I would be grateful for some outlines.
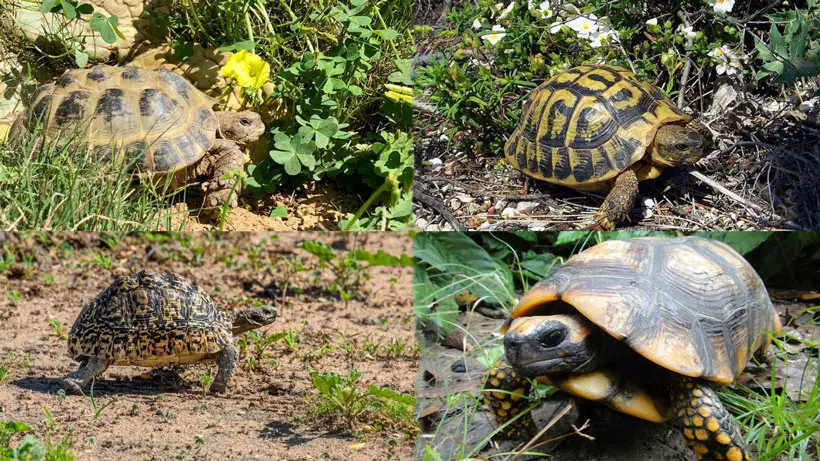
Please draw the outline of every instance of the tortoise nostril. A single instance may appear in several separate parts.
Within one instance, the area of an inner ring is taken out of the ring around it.
[[[549,331],[541,337],[540,342],[541,346],[545,348],[552,348],[557,346],[561,344],[564,340],[567,334],[566,329],[562,328]]]

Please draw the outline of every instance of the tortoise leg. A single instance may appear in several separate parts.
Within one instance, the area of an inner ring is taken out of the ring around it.
[[[699,383],[690,379],[676,380],[672,387],[671,399],[674,411],[681,424],[686,443],[689,447],[693,449],[698,460],[711,461],[723,460],[728,461],[755,461],[742,437],[738,426],[731,415],[722,404],[714,390],[703,383]]]
[[[210,392],[223,394],[227,392],[228,382],[234,372],[238,359],[238,352],[236,348],[233,344],[228,344],[222,350],[219,355],[219,369],[216,377],[210,388]]]
[[[228,201],[231,207],[236,207],[238,203],[238,197],[241,193],[241,183],[236,185],[236,179],[221,179],[225,174],[234,169],[244,170],[245,159],[243,152],[235,142],[223,139],[217,139],[208,153],[197,163],[192,168],[190,176],[207,178],[203,185],[203,189],[206,194],[203,203],[203,207],[220,207]]]
[[[491,410],[499,427],[503,425],[527,409],[530,405],[528,397],[531,387],[530,382],[516,373],[511,367],[495,368],[490,369],[485,377],[482,388],[483,395],[483,401]],[[513,439],[522,439],[534,435],[534,423],[531,413],[528,412],[514,421],[505,426],[500,433],[504,438]]]
[[[605,199],[598,211],[595,218],[596,223],[604,230],[613,230],[618,223],[625,221],[638,193],[638,181],[637,176],[634,170],[628,169],[620,174],[615,181],[615,185]]]
[[[69,374],[64,378],[62,383],[67,393],[82,394],[84,388],[88,385],[91,380],[100,375],[107,369],[110,363],[109,361],[101,358],[92,358],[82,362],[77,370]]]

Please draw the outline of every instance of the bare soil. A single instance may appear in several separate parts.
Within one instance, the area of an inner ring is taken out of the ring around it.
[[[309,370],[344,374],[353,367],[362,373],[357,385],[365,390],[370,383],[412,395],[417,371],[417,351],[412,330],[411,268],[407,267],[378,267],[371,269],[362,294],[347,305],[325,289],[335,276],[319,268],[317,259],[295,246],[300,241],[312,238],[333,246],[338,252],[356,247],[398,255],[411,252],[411,239],[405,234],[362,234],[358,236],[324,233],[234,233],[226,234],[200,234],[123,237],[110,248],[96,234],[21,235],[0,233],[0,241],[19,262],[27,255],[32,262],[28,268],[19,263],[0,274],[0,364],[8,367],[8,375],[0,384],[0,420],[24,421],[34,427],[38,435],[57,441],[69,436],[79,459],[271,459],[300,460],[327,459],[411,459],[414,428],[379,430],[377,421],[359,422],[347,429],[339,418],[321,416],[312,408],[316,393]],[[66,343],[48,322],[54,318],[66,334],[83,305],[92,299],[116,277],[146,269],[182,275],[207,291],[222,309],[242,308],[256,301],[279,304],[279,319],[258,331],[265,336],[295,328],[300,336],[295,350],[290,352],[282,340],[274,342],[267,350],[270,356],[251,369],[247,361],[251,352],[244,353],[225,397],[203,393],[200,377],[209,371],[215,375],[216,364],[197,364],[182,369],[178,376],[169,371],[132,367],[111,367],[96,384],[93,391],[98,407],[113,402],[95,418],[90,400],[82,396],[59,396],[59,379],[78,365],[66,356]],[[298,256],[311,269],[294,275],[285,287],[286,259]],[[397,340],[407,345],[400,353],[389,354],[385,346]],[[364,340],[381,344],[375,354],[364,353]],[[48,430],[45,409],[53,416],[54,427]],[[347,353],[341,346],[346,343],[352,346]]]

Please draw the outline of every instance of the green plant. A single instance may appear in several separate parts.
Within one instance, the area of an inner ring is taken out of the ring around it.
[[[209,368],[207,372],[200,375],[200,382],[202,393],[205,395],[207,395],[209,389],[214,380],[214,379]]]
[[[282,299],[285,299],[289,291],[292,287],[292,279],[297,273],[309,270],[309,267],[303,264],[301,259],[298,255],[293,257],[284,259],[285,266],[282,272]],[[271,265],[269,267],[269,271],[272,272],[277,268]]]
[[[411,395],[404,394],[382,387],[371,385],[366,388],[359,388],[356,384],[361,375],[356,369],[349,369],[346,376],[341,376],[335,373],[319,372],[310,372],[313,384],[318,393],[313,399],[313,411],[320,415],[335,417],[345,429],[353,430],[365,421],[376,422],[379,428],[404,430],[412,435],[416,430],[412,410],[415,404],[415,398]]]
[[[371,195],[361,209],[340,224],[347,228],[385,229],[406,227],[410,220],[409,194],[412,182],[412,162],[406,145],[411,122],[410,101],[395,96],[411,92],[410,61],[413,39],[409,32],[413,1],[356,0],[330,3],[320,0],[265,2],[229,1],[179,2],[181,7],[166,18],[149,12],[155,20],[168,26],[176,54],[184,58],[192,54],[194,42],[243,55],[223,70],[242,90],[242,104],[255,109],[272,104],[292,115],[278,120],[271,126],[269,155],[248,168],[247,186],[250,192],[260,194],[327,178],[345,189]],[[247,61],[260,78],[249,80],[236,70],[238,61]],[[268,74],[273,85],[265,86],[263,82]]]
[[[59,320],[52,318],[48,318],[47,320],[52,330],[57,336],[60,341],[63,341],[67,339],[67,337]]]
[[[108,44],[114,44],[118,38],[125,41],[125,37],[118,28],[118,16],[106,16],[96,11],[92,4],[71,0],[43,0],[38,10],[42,13],[53,13],[54,22],[50,27],[43,27],[47,41],[57,45],[60,54],[53,55],[33,44],[36,49],[45,56],[52,59],[59,59],[73,54],[77,66],[81,68],[89,62],[89,56],[86,52],[86,41],[89,37],[83,34],[76,34],[77,23],[87,23],[93,34],[97,33]]]
[[[20,296],[19,290],[13,288],[11,289],[6,289],[6,298],[9,300],[10,304],[15,305],[19,302]]]
[[[315,240],[306,240],[299,243],[299,247],[319,258],[320,268],[329,268],[334,275],[334,279],[328,286],[328,290],[337,294],[347,307],[350,300],[357,296],[361,295],[361,288],[364,280],[369,280],[369,269],[376,266],[398,266],[411,264],[411,259],[405,255],[399,257],[391,255],[381,250],[376,253],[371,253],[361,249],[348,252],[343,255],[337,255],[330,246]]]
[[[50,437],[47,437],[45,442],[32,433],[33,429],[26,423],[10,421],[0,421],[0,459],[14,461],[72,461],[76,456],[73,452],[73,445],[68,436],[56,445],[51,442]],[[28,433],[16,446],[12,448],[11,441],[15,435]],[[50,418],[50,414],[46,411],[47,417]]]
[[[24,227],[28,229],[121,231],[128,230],[154,230],[160,227],[173,229],[172,218],[176,212],[167,209],[174,193],[166,186],[157,188],[144,178],[135,184],[127,162],[101,163],[83,143],[79,134],[49,141],[42,141],[39,126],[25,136],[19,145],[12,146],[0,140],[0,228],[14,230]]]
[[[96,398],[94,394],[94,390],[96,379],[92,379],[91,385],[88,394],[85,394],[82,390],[81,392],[83,396],[88,402],[90,405],[95,421],[99,418],[100,414],[107,408],[113,405],[117,401],[115,398],[111,398],[106,402],[104,404],[100,405]]]
[[[792,11],[786,11],[766,16],[772,22],[768,35],[769,44],[755,36],[755,48],[763,64],[755,76],[758,80],[770,76],[774,76],[776,82],[782,84],[791,83],[800,78],[817,76],[820,72],[820,14],[820,3],[816,0],[807,0],[805,9],[796,9]],[[782,26],[783,32],[779,31]]]

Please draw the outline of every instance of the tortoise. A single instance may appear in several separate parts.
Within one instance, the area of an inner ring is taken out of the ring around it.
[[[104,160],[110,160],[114,152],[123,152],[126,158],[138,170],[159,175],[172,173],[173,188],[202,178],[206,206],[222,206],[229,198],[235,207],[240,190],[237,183],[236,194],[231,194],[235,181],[221,179],[230,169],[243,169],[245,161],[242,147],[259,139],[266,128],[259,114],[251,111],[238,112],[214,111],[212,107],[216,101],[170,70],[162,68],[151,71],[133,66],[121,67],[98,65],[89,69],[69,70],[53,82],[39,87],[33,94],[31,108],[20,115],[11,130],[10,140],[19,139],[39,123],[48,139],[71,139],[76,136],[85,141]]]
[[[235,336],[273,322],[278,314],[276,308],[269,305],[238,310],[231,316],[219,309],[205,291],[176,274],[165,275],[150,271],[142,271],[134,275],[119,277],[81,310],[68,336],[68,356],[81,363],[78,370],[67,375],[64,379],[65,390],[78,394],[91,380],[100,375],[111,365],[130,365],[148,367],[177,366],[218,359],[219,370],[210,388],[210,392],[225,393],[238,359],[238,352],[232,341]]]
[[[518,124],[504,147],[505,159],[516,169],[534,178],[580,190],[611,189],[594,218],[601,228],[610,230],[626,219],[638,192],[638,181],[658,177],[665,167],[694,164],[703,156],[712,139],[709,130],[678,108],[655,86],[639,80],[635,74],[621,67],[606,65],[585,65],[566,70],[543,83],[531,92]]]
[[[710,385],[731,383],[743,370],[751,356],[771,344],[767,332],[780,330],[781,324],[760,278],[751,266],[727,244],[699,237],[675,238],[639,238],[622,241],[606,241],[574,256],[524,295],[503,327],[506,364],[491,368],[485,378],[484,403],[491,408],[499,425],[509,421],[528,407],[529,378],[551,384],[572,395],[599,402],[621,412],[653,422],[676,421],[681,424],[684,438],[700,460],[752,461],[752,457],[735,422]],[[502,436],[517,438],[532,432],[534,423],[529,412],[506,426]]]

